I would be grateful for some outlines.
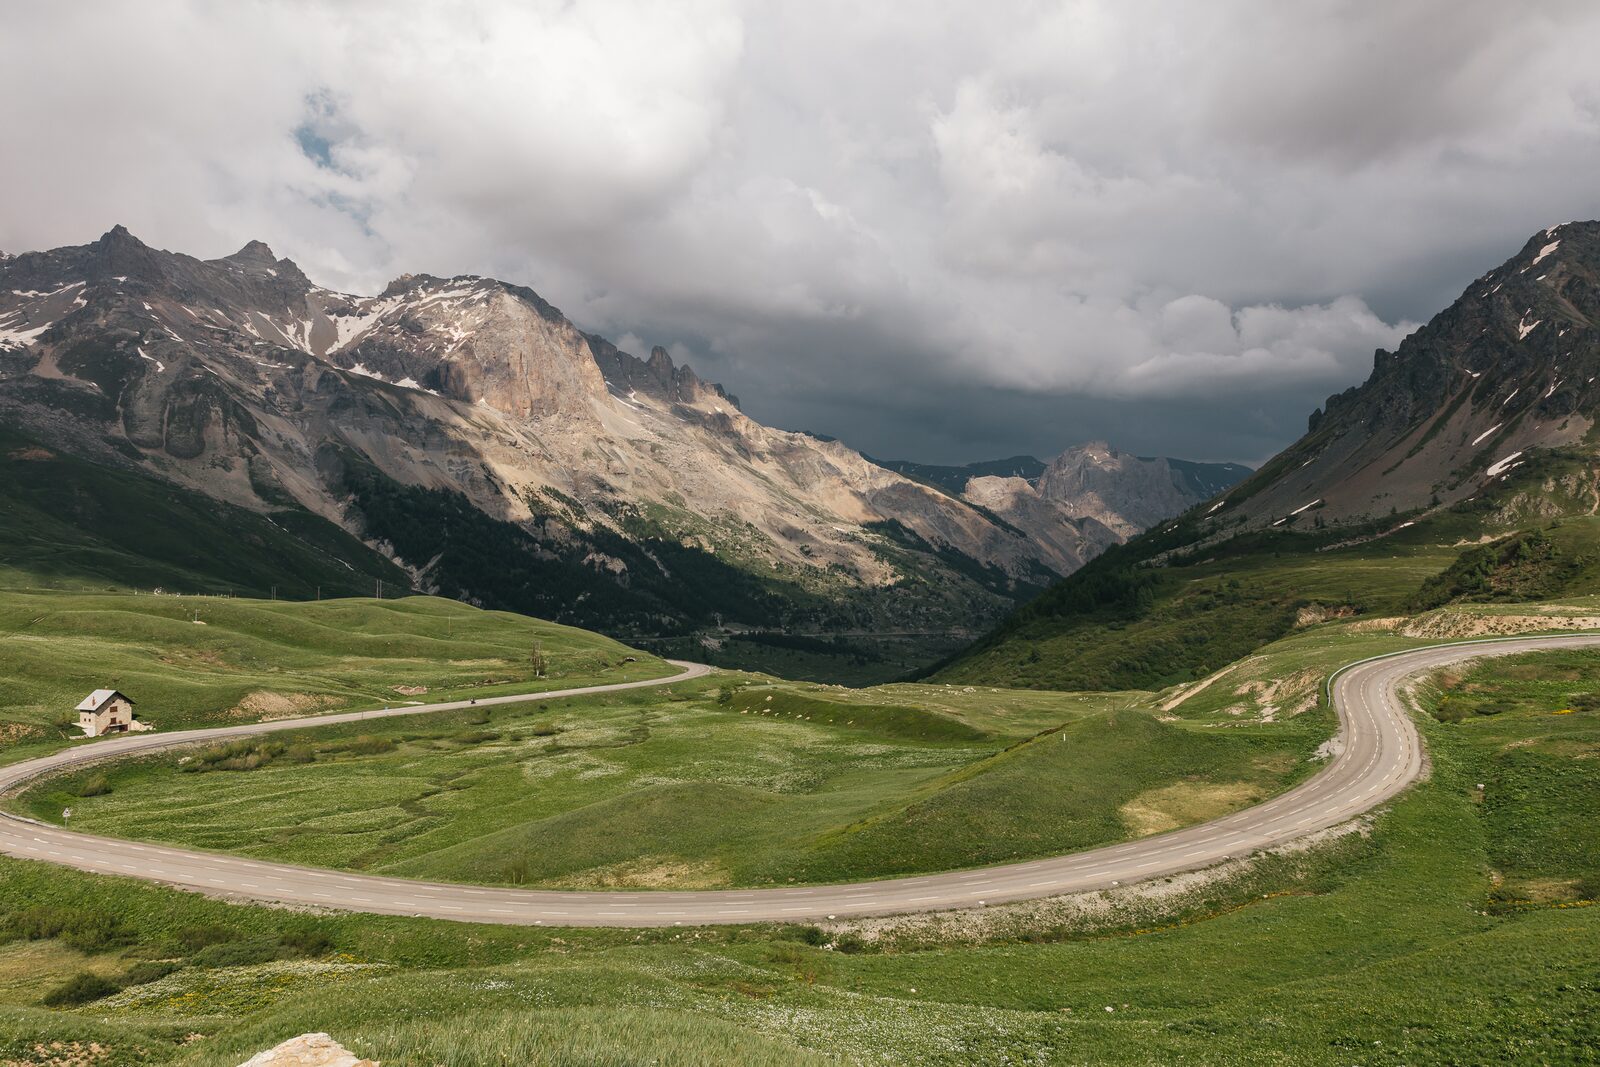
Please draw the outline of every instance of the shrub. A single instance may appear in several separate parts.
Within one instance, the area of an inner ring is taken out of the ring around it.
[[[1486,716],[1493,716],[1501,714],[1511,710],[1510,705],[1504,702],[1490,702],[1474,708],[1475,714]]]
[[[835,950],[845,954],[858,954],[866,951],[868,947],[867,943],[860,937],[853,933],[845,933],[838,936],[833,943]]]
[[[266,765],[286,751],[286,747],[282,742],[242,739],[225,744],[202,749],[180,767],[183,771],[191,773],[202,773],[210,771],[250,771]]]
[[[799,945],[783,942],[777,942],[770,945],[767,950],[767,960],[772,963],[801,968],[813,963],[813,955]]]
[[[306,957],[317,957],[325,955],[333,949],[334,945],[332,938],[323,930],[310,926],[301,926],[288,929],[280,933],[279,945],[290,954]]]
[[[368,735],[363,735],[348,741],[329,746],[328,751],[345,752],[355,755],[376,755],[393,751],[397,746],[395,741],[391,738]]]
[[[122,977],[121,982],[124,987],[146,984],[160,979],[179,969],[179,965],[170,961],[145,961],[134,965]]]
[[[245,940],[223,942],[209,946],[196,953],[190,960],[196,967],[218,968],[253,965],[280,959],[285,954],[278,942],[269,938],[259,937]]]
[[[314,762],[316,758],[316,749],[314,745],[303,743],[297,743],[289,746],[285,753],[285,758],[292,762],[302,764]]]
[[[99,952],[131,943],[134,939],[133,932],[117,917],[106,913],[91,911],[65,928],[60,935],[60,940],[69,946],[87,953]]]
[[[453,741],[464,744],[477,744],[495,740],[501,736],[498,731],[488,730],[477,730],[473,731],[464,731],[453,736]]]
[[[211,946],[237,940],[238,933],[229,927],[215,924],[202,924],[185,927],[177,932],[175,939],[185,954],[194,953]]]
[[[36,906],[12,914],[6,918],[5,927],[12,935],[30,940],[60,939],[63,943],[87,953],[95,953],[133,941],[132,933],[115,916],[89,909],[68,907]]]
[[[808,926],[800,929],[798,933],[799,940],[805,944],[815,946],[820,946],[828,942],[827,933],[816,926]]]
[[[111,980],[89,972],[80,972],[46,993],[42,999],[44,1005],[53,1007],[82,1005],[117,992],[122,988]]]
[[[108,794],[113,790],[108,777],[104,772],[91,775],[80,781],[74,790],[75,794],[80,797],[92,797]]]

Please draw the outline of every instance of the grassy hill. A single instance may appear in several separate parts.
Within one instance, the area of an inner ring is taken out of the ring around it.
[[[215,597],[0,590],[0,758],[15,758],[17,747],[55,744],[76,733],[74,705],[95,688],[119,688],[136,700],[139,716],[167,729],[389,704],[574,686],[673,673],[669,665],[599,635],[508,613],[482,611],[453,601],[423,597],[280,602]],[[546,678],[535,678],[529,654],[537,641],[549,663]]]
[[[1595,512],[1591,456],[1577,449],[1533,452],[1523,466],[1470,499],[1452,506],[1347,526],[1257,530],[1209,537],[1199,524],[1204,507],[1104,554],[1030,603],[976,645],[934,671],[933,679],[955,683],[1070,689],[1158,688],[1200,678],[1305,625],[1342,616],[1383,617],[1459,602],[1514,602],[1600,592],[1600,521]]]
[[[962,867],[1069,851],[1220,815],[1279,791],[1316,766],[1308,757],[1330,731],[1325,717],[1218,732],[1211,722],[1158,721],[1140,697],[962,691],[910,686],[856,692],[725,675],[666,688],[333,727],[127,763],[36,784],[21,800],[32,816],[52,821],[71,805],[74,826],[102,834],[166,841],[295,862],[449,881],[579,887],[696,887],[814,883]]]
[[[96,1064],[232,1065],[294,1033],[326,1029],[360,1054],[396,1063],[776,1063],[996,1064],[1007,1063],[1291,1062],[1295,1063],[1570,1062],[1596,1039],[1600,929],[1590,798],[1600,791],[1579,754],[1600,749],[1600,652],[1576,651],[1520,657],[1446,675],[1423,693],[1432,775],[1352,834],[1231,866],[1205,878],[1116,891],[1079,902],[1014,905],[942,917],[809,926],[633,931],[530,929],[253,907],[7,859],[0,870],[0,1053],[21,1063],[46,1063],[33,1049],[97,1048]],[[1167,694],[1168,713],[1203,737],[1284,725],[1262,720],[1257,680],[1321,674],[1325,664],[1417,640],[1345,620],[1277,642],[1208,687]],[[1060,710],[1056,695],[903,686],[872,696],[885,709],[919,706],[996,738],[1034,732]],[[789,690],[766,684],[692,714],[721,714],[753,729],[809,730],[802,701],[752,723],[749,709]],[[122,989],[79,1007],[44,1007],[40,999],[86,972]],[[225,776],[249,793],[258,770]],[[428,758],[481,744],[453,739]],[[844,702],[829,691],[798,694],[810,701]],[[1549,610],[1596,613],[1594,600]],[[223,780],[226,772],[185,775],[193,783]],[[1100,705],[1115,722],[1125,698]],[[1032,796],[1047,774],[1024,775]],[[1490,620],[1493,607],[1460,612]]]
[[[47,449],[1,426],[0,430],[0,584],[58,588],[136,589],[268,596],[275,589],[286,600],[371,594],[379,580],[396,590],[409,590],[411,581],[403,571],[339,527],[297,507],[264,514],[215,501],[131,469],[113,469]]]

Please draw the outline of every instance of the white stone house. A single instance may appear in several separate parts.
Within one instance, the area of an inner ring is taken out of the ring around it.
[[[109,734],[149,730],[151,725],[136,720],[131,698],[115,690],[97,689],[78,705],[79,725],[86,737],[97,737]]]

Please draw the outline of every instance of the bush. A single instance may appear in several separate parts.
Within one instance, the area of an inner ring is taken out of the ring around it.
[[[464,731],[453,736],[453,740],[462,744],[477,744],[495,740],[501,736],[498,731],[488,730],[477,730],[473,731]]]
[[[522,885],[533,879],[533,870],[532,865],[527,857],[516,857],[506,863],[502,869],[502,876],[504,881],[514,885]]]
[[[1501,714],[1511,710],[1510,705],[1504,702],[1490,702],[1474,708],[1475,714],[1486,716],[1493,716]]]
[[[363,735],[350,740],[327,746],[326,751],[335,752],[345,752],[355,755],[375,755],[393,751],[397,746],[395,741],[391,738],[368,735]]]
[[[860,937],[853,933],[846,933],[838,936],[833,943],[835,950],[845,954],[856,954],[864,952],[868,949],[867,943]]]
[[[132,966],[122,977],[121,982],[124,987],[146,984],[160,979],[178,970],[179,965],[170,961],[145,961]]]
[[[820,946],[827,943],[827,934],[819,928],[814,926],[800,928],[798,934],[799,940],[805,944],[815,946]]]
[[[285,758],[292,762],[302,764],[314,762],[316,758],[316,747],[306,743],[297,743],[289,746],[285,753]]]
[[[196,953],[191,960],[192,965],[207,968],[220,968],[253,965],[280,959],[285,954],[278,942],[268,938],[259,937],[245,940],[223,942],[209,946]]]
[[[113,790],[108,777],[104,772],[91,775],[81,780],[73,791],[78,797],[91,797],[109,794]]]
[[[94,953],[130,943],[133,939],[131,931],[114,916],[96,910],[68,907],[36,906],[12,914],[6,918],[5,929],[15,936],[31,940],[58,939],[69,946],[87,953]]]
[[[286,751],[286,747],[282,742],[243,739],[222,745],[214,746],[201,750],[180,766],[183,771],[191,773],[202,773],[210,771],[250,771],[266,765]]]
[[[288,929],[281,933],[279,939],[280,946],[291,954],[306,957],[319,957],[325,955],[333,949],[334,945],[332,938],[323,930],[310,926],[302,926]]]
[[[238,936],[237,932],[228,927],[215,924],[203,924],[185,927],[179,930],[175,937],[176,942],[185,954],[193,953],[210,946],[235,940]]]
[[[120,991],[120,986],[110,980],[90,972],[80,972],[46,993],[42,999],[43,1004],[50,1007],[75,1006],[91,1002]]]

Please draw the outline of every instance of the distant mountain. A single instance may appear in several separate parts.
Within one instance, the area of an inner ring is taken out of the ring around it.
[[[1213,530],[1355,522],[1443,507],[1468,498],[1513,468],[1532,450],[1584,443],[1600,411],[1600,353],[1595,344],[1600,317],[1600,222],[1575,222],[1538,232],[1512,259],[1474,281],[1455,302],[1389,352],[1378,350],[1368,381],[1333,396],[1310,417],[1308,433],[1220,501],[1207,521]]]
[[[149,520],[151,509],[191,513],[208,503],[283,542],[273,559],[340,550],[332,574],[349,573],[354,590],[369,578],[403,573],[416,588],[631,636],[738,627],[757,630],[959,632],[987,624],[1125,535],[1060,508],[1011,517],[872,463],[840,443],[766,427],[742,414],[737,399],[656,348],[641,359],[578,327],[531,289],[487,278],[404,275],[372,298],[328,291],[258,241],[216,261],[153,249],[119,226],[91,244],[0,258],[0,423],[17,456],[50,456],[52,475],[30,466],[30,513],[51,512],[78,531],[83,550],[57,554],[54,570],[114,579],[117,560],[171,556],[174,524]],[[305,566],[242,568],[201,553],[165,572],[189,588],[240,588],[309,597],[317,584]],[[105,515],[67,502],[92,497],[90,467],[162,488],[140,491],[137,514]],[[98,552],[106,521],[122,524],[113,553]],[[27,524],[0,525],[0,549]]]
[[[1102,442],[1091,442],[1066,451],[1052,461],[1036,481],[1039,497],[1058,504],[1074,517],[1095,519],[1126,539],[1215,495],[1222,488],[1228,488],[1252,472],[1249,468],[1234,464],[1213,464],[1134,456],[1117,450]]]
[[[1242,464],[1222,462],[1200,462],[1167,457],[1166,462],[1172,470],[1174,478],[1186,493],[1196,498],[1196,502],[1209,499],[1239,483],[1254,472],[1253,468]]]
[[[1306,435],[1235,486],[1107,552],[1030,603],[939,674],[944,680],[1064,688],[1157,687],[1199,677],[1302,625],[1333,615],[1400,613],[1439,606],[1455,599],[1510,600],[1600,593],[1600,443],[1600,222],[1573,222],[1538,232],[1510,260],[1474,281],[1458,299],[1390,352],[1379,350],[1369,379],[1328,399],[1310,418]],[[1066,482],[1089,496],[1100,467],[1067,464]]]
[[[1058,523],[1092,521],[1123,540],[1232,486],[1253,472],[1248,467],[1229,463],[1209,463],[1153,457],[1139,457],[1116,450],[1104,442],[1091,442],[1066,450],[1048,463],[1028,455],[956,466],[946,466],[879,460],[873,462],[977,505],[1044,540]]]
[[[964,492],[967,482],[974,477],[1016,477],[1033,483],[1046,468],[1045,462],[1035,457],[1022,455],[999,460],[980,461],[958,466],[926,464],[905,460],[884,460],[866,457],[877,465],[904,475],[912,480],[936,487],[953,496],[959,496]]]

